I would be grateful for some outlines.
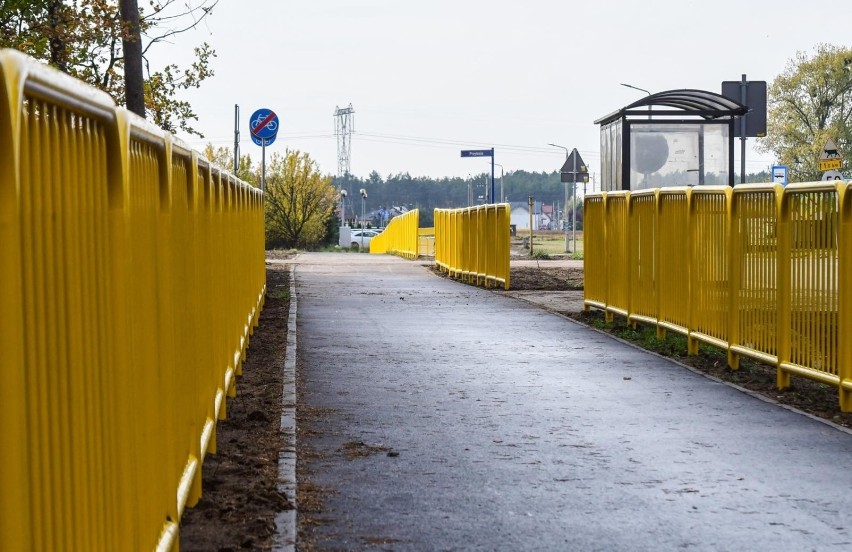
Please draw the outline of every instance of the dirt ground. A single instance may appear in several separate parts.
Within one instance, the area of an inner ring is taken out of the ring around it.
[[[286,265],[267,265],[268,293],[260,324],[253,336],[242,376],[238,381],[238,396],[228,402],[228,419],[219,424],[219,452],[208,457],[203,468],[204,494],[197,507],[185,511],[181,531],[181,549],[188,551],[206,551],[269,550],[272,544],[275,513],[293,505],[276,491],[278,453],[281,447],[279,428],[282,382],[282,360],[284,356],[289,298]],[[744,358],[738,371],[728,370],[723,351],[702,346],[699,356],[687,357],[685,339],[671,335],[663,341],[657,340],[652,328],[629,329],[621,319],[606,325],[600,312],[562,314],[662,355],[671,357],[697,370],[736,384],[755,393],[845,426],[852,427],[852,415],[839,413],[836,389],[800,378],[793,378],[793,387],[780,393],[775,387],[775,370]],[[302,460],[318,453],[300,446],[298,452],[300,461],[297,465],[299,514],[298,518],[299,550],[314,551],[313,530],[327,521],[323,513],[323,499],[335,491],[313,484]],[[548,266],[544,261],[537,267],[511,268],[512,290],[563,291],[567,289],[582,289],[583,269]],[[322,430],[322,419],[335,413],[330,410],[302,409],[297,412],[297,444],[306,436]],[[362,443],[352,443],[339,452],[351,458],[375,454],[392,454],[384,450],[374,450]],[[364,543],[368,547],[392,543]],[[297,384],[301,403],[301,385]]]
[[[227,401],[227,419],[219,422],[217,428],[218,452],[206,457],[203,467],[203,495],[198,504],[184,512],[180,534],[180,543],[182,551],[227,552],[242,550],[271,550],[275,533],[274,519],[277,512],[292,508],[291,502],[277,491],[278,458],[282,445],[280,428],[283,382],[283,362],[286,346],[287,323],[289,308],[289,271],[285,265],[267,265],[267,294],[259,325],[251,339],[242,375],[237,380],[237,397]]]

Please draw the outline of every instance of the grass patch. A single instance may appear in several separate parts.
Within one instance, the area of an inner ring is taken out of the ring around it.
[[[289,289],[277,289],[273,290],[267,291],[267,297],[274,300],[290,300],[290,293]]]

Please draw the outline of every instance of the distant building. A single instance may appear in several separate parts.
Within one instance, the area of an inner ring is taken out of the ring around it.
[[[510,202],[510,225],[514,225],[517,231],[530,229],[530,219],[529,206],[528,202]],[[542,202],[535,201],[533,208],[533,232],[542,229]]]

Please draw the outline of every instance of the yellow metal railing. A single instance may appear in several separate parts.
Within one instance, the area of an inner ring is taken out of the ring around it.
[[[215,421],[225,416],[225,394],[231,394],[252,329],[257,323],[265,289],[262,193],[211,166],[179,141],[114,105],[109,97],[12,51],[0,51],[0,311],[0,380],[5,388],[0,410],[4,425],[0,464],[0,548],[12,550],[143,550],[176,548],[179,523],[185,507],[196,503],[201,493],[201,464],[207,452],[215,452]]]
[[[816,182],[781,186],[772,184],[723,187],[669,188],[628,194],[624,192],[589,195],[585,200],[586,258],[586,308],[593,307],[628,317],[628,321],[655,324],[661,335],[668,329],[688,336],[690,354],[696,354],[700,341],[726,350],[731,368],[737,368],[742,355],[776,366],[779,388],[789,387],[792,374],[839,387],[841,410],[852,411],[852,340],[844,338],[852,329],[852,298],[840,278],[852,268],[852,196],[847,183]]]
[[[466,282],[487,287],[501,285],[508,290],[510,285],[509,261],[510,253],[510,209],[508,204],[495,204],[452,210],[438,209],[434,210],[435,230],[435,262],[440,269],[453,277],[459,278]]]
[[[658,246],[657,239],[660,234],[656,231],[659,190],[647,190],[631,194],[629,205],[629,232],[632,237],[629,241],[628,284],[632,310],[630,318],[631,322],[657,323],[658,303],[658,285],[657,280],[660,270],[658,264],[660,256],[655,253]],[[588,265],[590,259],[584,261]],[[595,228],[599,232],[599,225]]]
[[[592,306],[602,309],[606,309],[608,281],[611,276],[607,269],[606,240],[607,236],[606,215],[606,204],[607,198],[605,194],[587,195],[584,200],[583,220],[584,264],[584,294],[587,307]],[[622,277],[616,273],[615,278]]]
[[[395,254],[410,259],[417,259],[419,250],[419,210],[415,209],[392,219],[387,227],[377,236],[370,241],[370,254]]]

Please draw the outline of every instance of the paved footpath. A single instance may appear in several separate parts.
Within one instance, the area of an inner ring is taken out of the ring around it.
[[[387,256],[344,254],[301,254],[295,259],[302,408],[327,409],[322,434],[304,437],[303,444],[319,453],[303,460],[313,483],[337,491],[325,499],[323,516],[328,522],[315,529],[320,548],[418,550],[852,550],[852,434],[764,401],[499,292],[487,291],[435,276],[422,264]],[[363,445],[381,453],[351,457]]]

